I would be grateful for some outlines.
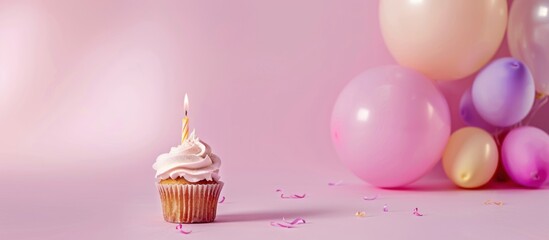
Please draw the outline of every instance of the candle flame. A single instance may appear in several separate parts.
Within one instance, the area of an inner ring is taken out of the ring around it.
[[[189,102],[187,94],[185,94],[184,101],[184,111],[186,117],[188,114],[189,106]]]

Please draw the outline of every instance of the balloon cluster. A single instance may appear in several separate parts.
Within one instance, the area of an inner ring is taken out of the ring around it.
[[[516,182],[527,187],[540,187],[546,180],[546,170],[549,166],[549,136],[537,128],[524,126],[547,100],[546,96],[539,94],[537,100],[534,79],[528,67],[516,58],[502,58],[494,61],[483,69],[476,77],[471,88],[464,93],[460,102],[460,116],[465,123],[471,126],[456,131],[450,138],[443,157],[443,164],[446,174],[456,185],[466,188],[474,188],[479,187],[487,183],[495,173],[500,153],[503,166],[507,174]],[[498,142],[503,138],[503,143]]]
[[[445,0],[381,0],[379,10],[381,30],[386,44],[400,66],[388,66],[369,69],[352,80],[342,91],[337,99],[332,113],[331,130],[332,141],[341,160],[352,172],[365,181],[379,187],[398,187],[411,183],[426,174],[442,157],[443,167],[448,177],[457,185],[464,188],[475,188],[486,184],[496,172],[500,158],[507,173],[515,182],[528,187],[539,187],[545,182],[549,168],[549,135],[537,128],[526,126],[535,113],[547,100],[549,89],[549,0],[515,0],[509,13],[506,0],[469,0],[465,1]],[[449,107],[444,97],[434,85],[433,80],[445,81],[461,79],[480,70],[471,87],[463,94],[460,104],[460,116],[470,127],[463,128],[450,135],[451,127]],[[489,63],[502,42],[506,29],[512,57],[498,59]],[[499,141],[506,134],[505,140]]]

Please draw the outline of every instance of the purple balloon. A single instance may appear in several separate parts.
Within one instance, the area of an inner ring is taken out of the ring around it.
[[[476,127],[481,128],[485,130],[490,133],[496,132],[497,128],[484,120],[477,111],[473,103],[472,98],[471,90],[470,88],[466,91],[465,91],[461,98],[459,108],[461,118],[467,125]]]
[[[545,183],[547,179],[549,160],[549,136],[543,131],[534,127],[526,126],[512,130],[506,137],[502,146],[502,162],[508,175],[517,183],[526,187],[536,188],[540,187]]]
[[[501,58],[494,61],[484,68],[477,76],[472,86],[472,99],[475,107],[482,118],[492,125],[502,127],[507,127],[516,124],[525,118],[530,111],[533,105],[535,96],[535,85],[531,74],[527,67],[517,59],[508,57],[510,58]]]
[[[418,179],[430,170],[440,159],[450,134],[450,116],[447,102],[444,97],[429,79],[413,70],[398,66],[388,66],[371,69],[359,75],[346,86],[340,94],[335,104],[332,115],[331,124],[332,137],[333,143],[342,162],[356,175],[368,183],[380,187],[397,187],[405,185]]]

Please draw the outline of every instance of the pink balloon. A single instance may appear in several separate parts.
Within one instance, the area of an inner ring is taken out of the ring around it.
[[[508,133],[504,141],[502,147],[502,162],[508,175],[517,183],[523,186],[535,188],[541,187],[547,180],[549,163],[549,135],[542,130],[534,127],[527,126],[514,129]]]
[[[450,134],[450,116],[447,102],[431,81],[416,71],[398,66],[388,66],[371,69],[359,75],[346,86],[340,94],[333,109],[331,124],[331,134],[334,145],[342,162],[355,174],[366,182],[379,187],[399,187],[410,183],[418,179],[430,170],[440,159]]]

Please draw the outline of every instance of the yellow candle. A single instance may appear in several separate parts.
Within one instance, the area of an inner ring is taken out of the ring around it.
[[[189,130],[189,126],[188,109],[189,107],[187,94],[185,94],[184,103],[184,113],[185,115],[183,119],[182,120],[182,134],[181,143],[182,143],[188,138]]]

